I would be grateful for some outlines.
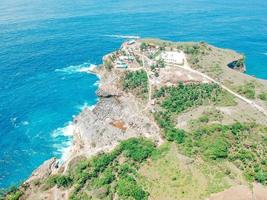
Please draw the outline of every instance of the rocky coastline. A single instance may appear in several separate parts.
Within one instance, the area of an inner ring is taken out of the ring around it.
[[[155,122],[151,113],[145,109],[143,104],[133,95],[124,92],[118,85],[120,78],[123,74],[122,72],[112,72],[104,68],[103,64],[98,66],[90,67],[87,72],[97,75],[100,79],[99,87],[96,92],[99,99],[98,101],[92,110],[87,107],[82,110],[73,120],[73,139],[72,144],[67,153],[65,161],[62,163],[61,159],[52,158],[46,161],[34,171],[30,177],[24,182],[27,183],[40,179],[44,179],[53,174],[66,171],[70,163],[77,158],[82,157],[89,157],[103,152],[107,152],[113,149],[121,141],[133,137],[144,137],[152,139],[157,144],[162,144],[162,139],[160,133],[160,129]],[[103,61],[104,63],[107,56],[103,56]]]
[[[143,137],[149,139],[158,146],[166,141],[163,131],[159,126],[155,119],[154,112],[159,111],[161,108],[157,105],[156,98],[153,97],[154,92],[164,87],[176,87],[179,83],[188,84],[216,84],[233,96],[226,96],[234,99],[230,106],[228,101],[223,105],[211,107],[223,115],[223,122],[228,125],[237,121],[248,122],[254,122],[264,126],[267,122],[266,113],[267,104],[255,95],[255,99],[249,99],[243,94],[238,93],[237,87],[241,87],[249,81],[254,84],[261,85],[260,89],[254,92],[261,95],[267,87],[267,82],[248,76],[244,74],[245,68],[242,55],[230,50],[220,49],[204,43],[174,43],[166,41],[147,39],[149,40],[138,40],[133,44],[123,43],[120,49],[103,57],[103,64],[89,68],[87,72],[92,73],[98,76],[100,80],[99,87],[96,92],[99,99],[93,109],[84,108],[81,113],[74,118],[72,123],[73,129],[73,139],[72,144],[66,156],[64,162],[55,158],[45,161],[40,167],[36,169],[25,183],[20,187],[25,187],[24,195],[33,199],[37,196],[41,199],[68,199],[70,190],[62,190],[62,188],[54,187],[44,192],[36,183],[41,180],[45,180],[52,175],[61,174],[67,174],[69,168],[75,165],[78,161],[106,152],[110,152],[122,141],[135,137]],[[127,91],[123,86],[123,81],[127,72],[136,72],[143,71],[146,75],[148,81],[147,86],[146,95],[141,97],[136,94],[135,91]],[[190,123],[211,108],[207,107],[201,106],[198,108],[192,108],[179,115],[176,120],[175,128],[181,128],[187,130]],[[165,63],[165,67],[161,67],[157,58],[158,52],[171,52],[176,47],[176,52],[182,62],[178,64],[170,63]],[[232,188],[223,193],[211,197],[210,199],[220,199],[221,196],[229,196],[237,191],[242,191],[235,185],[245,185],[245,191],[253,196],[250,190],[242,179],[237,182],[231,182]],[[260,195],[267,193],[267,189],[260,185],[253,185],[254,188],[260,188]],[[39,192],[38,195],[32,192],[37,188]],[[145,49],[141,46],[145,43]],[[129,67],[124,68],[125,64]],[[181,50],[181,54],[177,53]],[[121,60],[124,60],[123,65]]]

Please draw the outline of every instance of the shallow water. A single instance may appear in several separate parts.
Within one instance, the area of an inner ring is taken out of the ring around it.
[[[205,41],[221,47],[234,49],[245,54],[247,59],[247,73],[267,80],[267,1],[253,0],[243,1],[239,0],[219,2],[211,0],[186,0],[120,1],[104,0],[100,1],[86,0],[66,1],[60,0],[1,0],[0,5],[0,150],[0,187],[6,187],[26,179],[35,168],[45,160],[53,156],[61,157],[64,149],[69,145],[71,137],[64,135],[65,128],[72,119],[73,115],[78,114],[83,106],[95,104],[97,98],[95,94],[97,77],[81,72],[81,68],[100,63],[103,55],[119,47],[122,42],[129,36],[154,37],[177,41]]]

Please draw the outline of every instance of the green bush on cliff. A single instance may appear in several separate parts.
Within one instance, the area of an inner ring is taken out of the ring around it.
[[[221,92],[221,88],[216,84],[191,84],[187,85],[180,83],[180,84],[174,87],[168,87],[160,90],[154,95],[158,97],[165,96],[165,97],[162,102],[161,105],[167,112],[180,113],[186,110],[191,107],[202,105],[211,102],[215,102],[218,100],[218,96]]]
[[[54,176],[50,176],[46,181],[46,186],[49,188],[51,188],[55,186],[56,184],[59,187],[64,187],[64,188],[68,187],[72,185],[73,181],[69,176],[61,175],[52,175]]]
[[[258,96],[261,100],[266,101],[267,101],[267,93],[264,92],[258,95]]]
[[[158,101],[162,110],[154,114],[155,118],[157,122],[164,131],[164,135],[168,141],[174,141],[179,144],[185,142],[185,131],[175,128],[175,124],[173,122],[172,118],[176,115],[192,107],[210,103],[214,103],[220,100],[218,98],[222,92],[220,87],[216,84],[190,84],[186,85],[181,83],[176,86],[170,87],[163,87],[155,92],[154,96]],[[203,120],[209,120],[207,119],[200,119]]]
[[[166,130],[165,136],[168,141],[174,141],[179,144],[183,143],[185,138],[185,131],[181,129],[173,128]]]
[[[128,140],[122,142],[120,146],[126,157],[133,159],[134,161],[141,162],[151,156],[152,153],[155,149],[154,144],[150,141],[142,138],[140,139],[136,138],[132,138]]]
[[[22,192],[18,190],[18,191],[13,192],[9,194],[6,196],[6,200],[19,200],[19,198],[24,194]]]
[[[121,199],[131,199],[140,200],[144,200],[148,199],[148,193],[144,191],[140,185],[138,185],[135,179],[129,176],[125,176],[125,177],[121,179],[118,181],[117,190],[119,196],[123,198]]]
[[[226,139],[222,137],[218,137],[213,140],[209,140],[205,145],[204,155],[211,159],[215,159],[213,160],[220,158],[227,158],[228,154],[228,147],[229,145]]]
[[[104,188],[108,188],[105,196],[113,196],[117,193],[120,197],[120,199],[131,197],[131,199],[144,199],[148,194],[144,190],[140,184],[139,186],[135,180],[137,174],[137,170],[138,166],[148,158],[151,157],[152,153],[156,151],[156,149],[152,141],[142,138],[131,138],[121,142],[114,150],[109,153],[103,153],[88,160],[84,160],[79,163],[73,168],[69,170],[70,177],[72,177],[74,189],[71,195],[71,200],[82,199],[81,195],[85,187],[88,192],[88,198],[90,199],[93,192],[100,190]],[[124,184],[126,180],[131,181],[126,185]],[[57,183],[57,181],[52,181],[53,184]]]
[[[116,178],[115,174],[113,173],[112,169],[109,168],[107,169],[103,172],[99,178],[97,178],[94,184],[98,187],[99,187],[112,183]]]
[[[123,80],[123,90],[127,91],[131,91],[137,95],[138,96],[144,97],[144,96],[148,91],[148,78],[146,72],[143,70],[138,70],[140,71],[131,72],[127,72]]]

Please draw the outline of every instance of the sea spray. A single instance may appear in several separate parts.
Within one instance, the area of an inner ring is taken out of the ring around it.
[[[52,136],[56,141],[54,145],[54,146],[57,150],[57,153],[61,155],[60,161],[62,162],[66,161],[66,160],[69,156],[72,143],[72,140],[75,129],[75,125],[71,122],[69,122],[65,127],[59,128],[58,128],[52,132]],[[64,137],[64,142],[62,143],[61,138]],[[61,141],[61,142],[57,142],[57,140]]]
[[[73,139],[73,135],[75,130],[75,126],[72,122],[68,122],[66,126],[64,127],[58,128],[52,132],[52,136],[55,140],[55,144],[54,145],[55,149],[57,149],[57,154],[60,155],[60,162],[62,163],[66,161],[70,156],[71,152]],[[69,74],[78,73],[85,73],[94,74],[99,78],[101,77],[92,72],[97,66],[88,62],[78,65],[72,65],[67,67],[56,69],[55,72],[57,72]],[[88,102],[85,102],[81,105],[76,107],[81,113],[84,109],[89,108],[87,109],[92,110],[94,109],[96,105],[93,105]],[[100,82],[98,79],[92,86],[88,85],[88,88],[93,87],[97,88],[98,87],[99,87]],[[98,102],[98,98],[96,98],[94,102]],[[73,115],[72,117],[74,118],[77,116]],[[62,138],[63,140],[65,142],[62,142]]]
[[[85,62],[85,63],[78,65],[71,65],[67,67],[56,69],[55,72],[62,72],[67,74],[71,74],[79,72],[87,72],[87,73],[91,71],[94,67],[95,67],[97,66],[88,62]]]

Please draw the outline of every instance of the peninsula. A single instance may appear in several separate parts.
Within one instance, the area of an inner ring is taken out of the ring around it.
[[[173,42],[154,39],[137,39],[123,43],[120,49],[103,57],[103,64],[88,70],[101,77],[98,91],[99,101],[94,109],[85,108],[73,121],[73,144],[67,157],[63,164],[53,157],[33,172],[32,176],[19,187],[10,191],[5,195],[4,199],[25,199],[29,200],[44,199],[72,200],[89,199],[132,199],[141,200],[145,199],[158,200],[221,200],[266,200],[267,190],[267,82],[245,74],[244,56],[232,50],[218,48],[203,42]]]

